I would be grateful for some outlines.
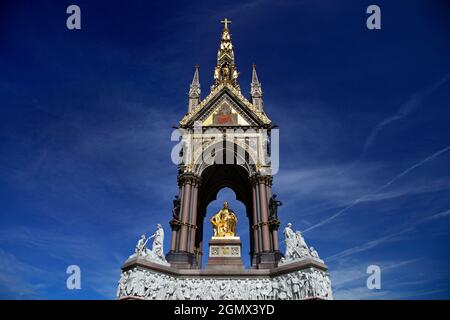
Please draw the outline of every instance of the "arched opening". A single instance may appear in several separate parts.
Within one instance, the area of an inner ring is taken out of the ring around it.
[[[199,266],[205,266],[208,254],[208,242],[211,238],[212,234],[212,227],[209,220],[213,214],[217,213],[222,207],[224,201],[229,201],[231,209],[235,212],[238,218],[237,231],[244,244],[242,248],[244,265],[248,268],[251,264],[251,254],[253,251],[253,239],[251,229],[253,222],[252,211],[253,213],[252,189],[248,173],[242,166],[236,165],[211,165],[204,170],[201,175],[202,183],[199,190],[197,225],[196,246],[198,252],[203,253],[198,259]]]
[[[251,151],[248,140],[239,141],[223,140],[214,142],[214,138],[210,138],[204,142],[201,154],[195,153],[195,161],[190,165],[180,169],[178,180],[180,189],[179,212],[171,221],[172,232],[171,249],[167,256],[168,261],[180,268],[203,268],[208,255],[206,247],[211,239],[212,228],[209,220],[210,216],[218,211],[224,200],[230,201],[235,199],[241,203],[243,207],[238,204],[239,210],[231,207],[236,213],[247,218],[239,219],[238,226],[239,230],[248,229],[240,232],[241,242],[249,246],[241,249],[245,265],[254,268],[273,268],[281,256],[278,247],[278,236],[277,232],[279,223],[278,218],[269,216],[269,210],[268,206],[271,195],[271,188],[272,176],[260,173],[257,168],[256,153]],[[235,196],[230,199],[221,199],[209,209],[209,205],[218,198],[219,191],[227,187],[232,190]],[[251,258],[247,261],[249,251]]]
[[[203,236],[205,240],[210,239],[213,235],[213,229],[210,223],[211,217],[220,210],[222,209],[224,200],[228,202],[230,207],[236,215],[238,220],[237,227],[237,236],[244,240],[242,243],[242,259],[245,267],[249,268],[251,264],[251,259],[250,244],[246,240],[250,238],[248,222],[245,205],[240,201],[236,199],[236,195],[232,189],[225,187],[220,190],[217,195],[216,200],[213,201],[207,206],[206,215],[203,222],[204,226]],[[205,241],[202,248],[204,252],[208,252],[208,241]],[[208,258],[206,253],[202,258],[202,265],[205,266]]]

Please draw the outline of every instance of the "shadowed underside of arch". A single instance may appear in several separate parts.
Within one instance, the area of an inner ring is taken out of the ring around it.
[[[230,165],[238,165],[245,169],[247,176],[251,176],[256,172],[255,165],[257,162],[255,155],[251,155],[247,150],[239,144],[235,143],[231,143],[228,141],[224,140],[210,145],[201,153],[194,163],[194,171],[196,175],[201,176],[203,175],[203,171],[212,165],[219,165],[223,164]]]
[[[202,183],[199,188],[198,204],[197,209],[197,220],[196,224],[198,227],[196,231],[195,244],[196,251],[201,253],[203,244],[203,239],[205,220],[208,206],[212,201],[216,200],[218,192],[224,188],[230,188],[236,195],[236,199],[243,203],[246,209],[246,214],[248,218],[249,234],[251,234],[252,227],[254,224],[252,212],[253,208],[252,188],[249,176],[247,172],[242,166],[237,165],[216,164],[208,166],[202,173],[201,178]],[[250,252],[254,253],[253,237],[250,237]],[[201,265],[201,254],[197,262]],[[206,226],[210,225],[206,220]]]

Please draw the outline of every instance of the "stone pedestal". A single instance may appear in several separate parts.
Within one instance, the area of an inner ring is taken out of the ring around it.
[[[117,298],[122,300],[133,299],[158,300],[188,299],[193,300],[238,300],[242,299],[259,300],[300,300],[319,299],[328,300],[333,298],[330,279],[326,267],[321,260],[313,258],[306,258],[284,264],[272,269],[246,269],[224,270],[223,266],[216,269],[180,269],[156,263],[137,257],[133,257],[126,261],[122,268],[122,273],[117,290]]]
[[[244,268],[241,256],[241,242],[240,237],[212,237],[209,243],[209,254],[208,261],[206,267],[207,270],[222,270],[226,271],[233,270],[243,270]]]
[[[185,251],[179,252],[173,251],[169,251],[166,257],[166,258],[169,263],[175,268],[184,269],[190,269],[195,267],[195,263],[194,262],[195,258],[193,254],[190,253]]]

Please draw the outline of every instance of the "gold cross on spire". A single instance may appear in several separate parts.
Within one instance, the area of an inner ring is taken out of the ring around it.
[[[228,24],[230,24],[233,22],[231,21],[226,18],[220,22],[223,24],[224,24],[224,28],[227,29],[228,29]]]

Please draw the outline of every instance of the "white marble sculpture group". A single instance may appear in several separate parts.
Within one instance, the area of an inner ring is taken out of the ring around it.
[[[298,300],[319,298],[320,299],[332,299],[332,290],[329,274],[316,268],[311,267],[273,277],[247,277],[213,278],[194,276],[182,278],[138,267],[122,272],[117,291],[117,298],[136,298],[152,300],[168,300],[172,299],[181,300],[218,300],[223,299],[264,300],[277,299]],[[284,230],[286,249],[285,256],[280,260],[280,265],[284,265],[302,260],[306,258],[312,258],[321,261],[317,252],[313,247],[308,248],[303,237],[299,231],[294,232],[290,222]],[[164,233],[162,226],[158,224],[156,233],[147,238],[143,234],[137,243],[134,254],[129,259],[137,257],[162,265],[170,266],[164,256],[163,249]],[[154,238],[151,250],[147,249],[146,244],[150,238]]]
[[[168,266],[170,265],[166,260],[164,254],[163,248],[164,238],[164,231],[161,225],[158,223],[156,232],[151,236],[147,238],[145,235],[142,235],[137,244],[135,248],[135,252],[128,258],[131,259],[137,257],[159,264]],[[151,251],[147,247],[147,242],[153,238],[153,243]]]
[[[322,262],[322,261],[319,257],[318,252],[312,247],[308,247],[300,231],[292,231],[292,224],[288,223],[284,230],[285,241],[286,251],[284,257],[280,260],[280,265],[286,264],[300,260],[307,257],[316,259]]]
[[[311,268],[271,278],[250,279],[250,278],[233,279],[193,278],[183,279],[138,268],[135,268],[122,273],[117,292],[117,298],[130,297],[152,300],[234,300],[263,300],[282,299],[293,300],[317,298],[324,299],[332,299],[331,285],[329,276],[324,272]]]

